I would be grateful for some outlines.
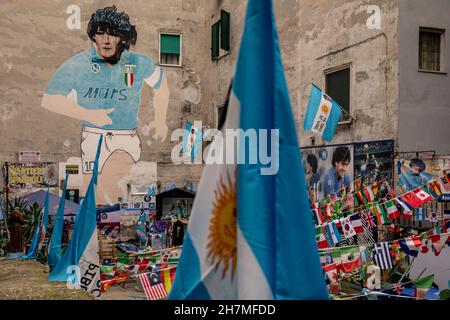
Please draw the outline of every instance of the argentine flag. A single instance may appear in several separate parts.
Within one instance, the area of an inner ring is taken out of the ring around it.
[[[312,87],[307,111],[304,122],[304,130],[314,132],[322,136],[327,141],[331,142],[342,114],[341,107],[332,99],[324,93],[316,86],[313,83]]]
[[[53,229],[51,237],[50,246],[49,244],[48,264],[51,271],[55,265],[57,265],[61,258],[61,252],[62,252],[61,248],[62,236],[64,224],[65,197],[67,186],[68,179],[69,175],[66,174],[63,191],[62,192],[62,196],[60,199],[59,205],[54,221]]]
[[[96,213],[95,190],[97,184],[98,166],[98,162],[102,141],[102,136],[100,136],[95,160],[93,174],[84,199],[80,207],[77,215],[71,240],[60,261],[49,274],[48,280],[51,281],[67,282],[76,288],[80,287],[97,297],[101,294],[100,270],[99,266],[98,243]]]
[[[185,127],[185,134],[183,138],[182,150],[183,154],[187,159],[194,160],[198,152],[201,145],[202,139],[202,133],[201,129],[196,128],[187,120]]]
[[[222,129],[223,134],[228,129],[268,129],[269,135],[274,133],[273,129],[278,129],[278,138],[271,142],[267,149],[262,151],[279,161],[274,172],[268,175],[269,165],[262,165],[261,154],[256,164],[213,164],[208,164],[211,159],[229,157],[222,153],[224,145],[230,142],[225,139],[215,139],[206,150],[207,160],[198,189],[179,264],[169,299],[329,299],[322,272],[305,182],[296,130],[293,118],[278,45],[278,39],[271,0],[248,0],[245,28],[242,40],[225,123]],[[247,154],[255,151],[261,151],[259,146],[246,146],[242,144],[237,146]]]
[[[35,231],[28,251],[26,255],[21,258],[25,260],[32,259],[36,259],[38,253],[41,249],[46,235],[46,231],[48,227],[48,223],[49,201],[49,189],[47,189],[46,197],[44,204],[44,211],[36,225]]]

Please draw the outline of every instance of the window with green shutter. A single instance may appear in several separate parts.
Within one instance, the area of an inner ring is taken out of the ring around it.
[[[164,65],[168,65],[181,66],[181,34],[164,33],[160,33],[160,64]]]
[[[211,36],[211,57],[214,61],[219,58],[225,54],[230,51],[230,13],[224,10],[221,10],[220,15],[220,20],[216,22],[212,25]]]
[[[220,37],[221,49],[228,51],[230,50],[230,13],[227,12],[223,10],[221,10],[220,30],[221,32]]]
[[[220,21],[215,23],[212,26],[212,41],[211,52],[211,56],[213,60],[218,58],[219,56],[219,37],[220,25]]]

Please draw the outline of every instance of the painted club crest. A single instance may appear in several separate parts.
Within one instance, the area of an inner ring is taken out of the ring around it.
[[[133,85],[134,81],[134,70],[136,66],[137,65],[126,64],[125,67],[125,71],[124,76],[125,84],[127,87],[131,87]]]

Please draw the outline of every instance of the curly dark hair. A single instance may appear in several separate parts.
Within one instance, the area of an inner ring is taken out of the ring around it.
[[[420,159],[419,158],[415,158],[411,160],[409,166],[411,169],[413,166],[417,166],[419,168],[419,172],[423,172],[425,170],[426,166],[424,162]]]
[[[351,162],[351,156],[349,148],[344,146],[340,146],[342,147],[337,147],[334,152],[332,158],[332,164],[334,168],[336,164],[336,163],[345,161],[350,162]]]
[[[316,173],[318,168],[318,161],[315,155],[312,154],[308,154],[307,159],[306,157],[307,163],[311,164],[310,165],[313,173]]]
[[[125,49],[128,49],[136,44],[137,38],[137,33],[135,29],[135,26],[130,23],[130,18],[125,12],[119,13],[115,5],[111,7],[107,7],[103,9],[100,9],[93,13],[87,27],[87,33],[90,39],[94,42],[94,36],[98,30],[105,32],[111,35],[120,37],[119,51],[121,52]]]

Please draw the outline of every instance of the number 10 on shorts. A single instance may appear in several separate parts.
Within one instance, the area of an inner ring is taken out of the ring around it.
[[[94,161],[84,161],[84,172],[87,173],[92,173],[94,168]]]

